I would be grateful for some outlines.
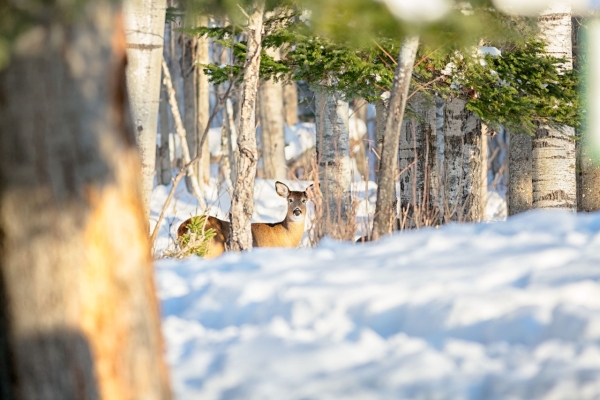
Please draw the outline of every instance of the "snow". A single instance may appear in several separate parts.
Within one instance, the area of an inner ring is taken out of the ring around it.
[[[450,225],[395,234],[375,243],[361,245],[324,240],[317,248],[291,249],[258,249],[245,253],[230,253],[209,262],[195,257],[185,260],[162,259],[156,262],[156,283],[162,306],[164,332],[173,385],[178,399],[557,399],[569,398],[592,399],[600,396],[600,214],[574,214],[558,211],[532,211],[498,223]],[[276,219],[286,206],[278,204],[271,181],[258,181],[258,218]],[[177,204],[178,215],[193,208],[193,201],[184,197]],[[502,197],[494,191],[487,203],[502,206]],[[152,207],[159,205],[159,187]]]

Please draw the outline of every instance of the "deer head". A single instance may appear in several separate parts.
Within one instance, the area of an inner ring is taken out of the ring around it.
[[[291,191],[284,183],[277,181],[275,184],[277,194],[287,200],[288,206],[286,220],[291,222],[298,223],[304,222],[306,211],[306,202],[312,197],[313,187],[312,183],[305,191]]]

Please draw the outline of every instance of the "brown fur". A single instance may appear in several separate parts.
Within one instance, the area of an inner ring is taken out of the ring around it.
[[[285,219],[277,223],[252,223],[251,227],[253,242],[253,247],[297,247],[301,239],[304,232],[306,209],[306,203],[312,193],[312,185],[305,191],[290,191],[286,185],[280,182],[276,182],[276,189],[278,194],[286,199],[288,207]],[[213,258],[223,253],[230,234],[230,223],[208,215],[204,229],[214,229],[217,235],[208,242],[206,258]],[[178,238],[187,233],[187,228],[192,219],[190,218],[182,223],[178,228],[177,232]],[[293,222],[294,212],[297,208],[301,211],[302,221]]]

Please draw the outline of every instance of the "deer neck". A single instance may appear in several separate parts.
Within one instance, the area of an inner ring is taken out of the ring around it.
[[[286,216],[286,217],[282,222],[282,227],[292,236],[296,236],[301,237],[304,232],[305,219],[303,215],[302,219],[294,220],[290,216]]]

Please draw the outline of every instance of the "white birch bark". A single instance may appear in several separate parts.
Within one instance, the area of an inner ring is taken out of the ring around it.
[[[163,38],[165,25],[166,5],[166,0],[124,0],[124,16],[127,47],[127,85],[135,129],[142,162],[142,192],[146,215],[149,216],[149,204],[153,186],[153,181],[155,170],[157,125],[159,108],[161,69],[161,62],[163,55]]]
[[[378,182],[377,197],[372,236],[374,240],[392,231],[393,223],[396,217],[396,201],[395,190],[396,176],[398,169],[398,149],[400,132],[402,125],[412,74],[415,59],[419,44],[419,36],[409,36],[402,41],[398,64],[396,70],[389,103],[389,108],[383,138],[382,150]]]
[[[247,45],[244,67],[244,78],[241,90],[239,125],[237,141],[239,153],[237,168],[237,178],[232,195],[230,234],[228,246],[231,250],[243,251],[252,248],[251,222],[253,211],[253,195],[258,155],[256,141],[256,126],[255,121],[257,89],[259,78],[259,73],[262,33],[262,27],[264,4],[264,0],[259,0],[254,4],[254,8],[249,14],[248,24],[246,29]]]
[[[349,122],[349,105],[340,93],[330,93],[323,91],[315,92],[316,99],[316,140],[317,160],[320,190],[323,196],[320,205],[320,217],[317,223],[316,237],[319,239],[327,235],[337,239],[347,240],[354,236],[354,225],[351,201],[349,190],[351,181]]]
[[[445,138],[444,149],[444,217],[445,221],[477,222],[482,220],[483,214],[481,195],[482,176],[481,172],[482,156],[482,140],[481,121],[476,115],[465,108],[466,102],[460,99],[447,99],[445,106],[444,134]]]
[[[542,125],[538,127],[532,142],[532,172],[533,208],[561,208],[576,211],[577,207],[576,184],[576,158],[574,137],[575,135],[574,128],[569,126],[553,127]],[[546,50],[550,55],[565,58],[566,62],[557,68],[562,69],[572,69],[571,13],[570,6],[563,4],[558,4],[545,11],[540,18],[539,24],[540,30],[540,36],[546,43]]]
[[[287,172],[284,149],[285,145],[284,132],[283,87],[281,82],[275,82],[274,80],[262,81],[259,88],[259,109],[261,130],[262,152],[263,166],[265,178],[270,179],[287,179]],[[280,60],[280,50],[268,48],[265,52],[276,60]]]

